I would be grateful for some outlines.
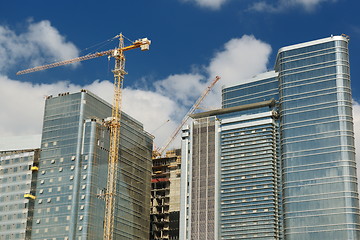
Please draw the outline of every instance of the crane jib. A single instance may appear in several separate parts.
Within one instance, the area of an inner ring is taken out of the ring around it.
[[[39,71],[56,67],[74,63],[99,57],[106,55],[108,55],[112,56],[115,50],[116,51],[126,51],[138,48],[141,48],[141,50],[148,50],[150,45],[151,41],[145,38],[140,40],[136,41],[132,45],[125,47],[108,50],[91,54],[71,59],[57,62],[41,66],[39,66],[27,69],[20,71],[17,72],[16,75],[20,75],[33,72]]]

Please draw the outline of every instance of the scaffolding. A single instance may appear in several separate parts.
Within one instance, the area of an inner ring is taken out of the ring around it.
[[[167,152],[165,157],[153,159],[153,171],[151,183],[152,187],[151,194],[151,239],[156,240],[173,240],[178,239],[179,225],[179,205],[176,200],[179,191],[180,187],[180,177],[181,157],[180,150],[173,150]]]

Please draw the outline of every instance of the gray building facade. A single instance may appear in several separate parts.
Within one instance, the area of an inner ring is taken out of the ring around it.
[[[9,239],[31,239],[31,229],[33,218],[37,177],[40,149],[28,149],[24,150],[19,150],[1,151],[0,154],[0,239],[8,240]]]

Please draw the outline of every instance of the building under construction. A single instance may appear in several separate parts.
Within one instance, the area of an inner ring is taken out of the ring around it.
[[[152,181],[151,200],[151,225],[150,240],[172,240],[179,239],[179,222],[180,200],[180,193],[181,149],[167,151],[165,157],[153,158],[153,173],[151,183]]]

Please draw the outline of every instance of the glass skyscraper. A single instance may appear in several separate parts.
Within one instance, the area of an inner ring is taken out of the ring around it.
[[[278,91],[277,74],[272,71],[256,76],[246,83],[229,87],[223,89],[223,108],[228,111],[234,109],[231,113],[216,115],[220,122],[220,182],[220,205],[219,210],[220,214],[221,230],[219,235],[220,239],[281,239],[281,195],[279,191],[281,183],[279,154],[277,148],[279,128],[277,106]]]
[[[356,174],[348,52],[348,39],[342,35],[281,48],[278,53],[274,71],[261,74],[241,84],[223,88],[223,109],[196,114],[190,128],[183,130],[183,156],[182,203],[181,232],[185,232],[180,239],[199,239],[191,237],[193,216],[193,175],[196,167],[202,169],[205,165],[195,166],[194,161],[194,148],[198,133],[194,130],[197,123],[206,119],[215,119],[215,138],[213,142],[202,141],[200,148],[207,144],[214,144],[215,180],[214,230],[216,239],[268,239],[307,240],[330,239],[339,240],[360,239],[359,205]]]
[[[357,186],[354,140],[352,116],[352,103],[350,83],[348,48],[348,38],[341,36],[333,36],[328,38],[282,48],[278,52],[275,69],[279,75],[280,128],[282,159],[285,239],[295,240],[312,239],[360,239],[359,204]]]
[[[105,203],[104,196],[106,192],[107,174],[107,166],[109,150],[109,130],[104,124],[104,119],[111,117],[111,106],[90,92],[83,90],[73,94],[63,93],[56,97],[49,96],[46,101],[42,139],[42,149],[40,157],[34,216],[32,228],[32,239],[102,239]],[[120,147],[116,202],[114,218],[114,239],[148,239],[149,230],[151,163],[152,137],[143,130],[143,125],[123,112],[121,120]]]

